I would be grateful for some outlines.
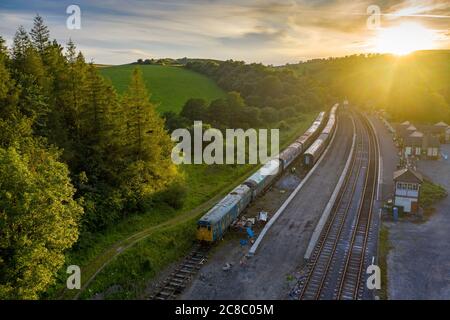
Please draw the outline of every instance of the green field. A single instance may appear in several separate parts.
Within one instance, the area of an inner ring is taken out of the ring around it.
[[[180,67],[152,65],[143,65],[137,67],[141,68],[148,89],[151,94],[151,101],[155,103],[159,112],[163,112],[170,111],[179,112],[186,101],[191,98],[203,98],[209,102],[215,99],[220,98],[225,96],[225,92],[216,85],[213,81],[202,75],[192,71]],[[121,93],[125,91],[129,83],[132,71],[137,65],[120,65],[122,66],[103,67],[100,71],[103,76],[110,79],[118,92]]]

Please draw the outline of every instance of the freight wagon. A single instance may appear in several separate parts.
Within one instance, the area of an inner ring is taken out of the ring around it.
[[[304,134],[288,147],[275,159],[271,160],[252,175],[242,184],[235,189],[218,203],[199,220],[197,226],[197,239],[201,241],[212,242],[216,241],[222,238],[227,229],[236,218],[242,213],[249,203],[264,192],[293,162],[297,158],[301,155],[304,150],[308,149],[319,135],[327,120],[325,112],[321,112],[310,127]]]

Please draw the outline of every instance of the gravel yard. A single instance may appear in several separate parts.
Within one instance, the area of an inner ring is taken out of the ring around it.
[[[421,224],[403,221],[396,223],[385,223],[389,229],[389,237],[392,248],[389,253],[388,258],[388,299],[450,299],[450,196],[435,205],[436,211],[427,221]],[[450,160],[442,160],[436,161],[428,160],[419,162],[418,169],[424,176],[441,185],[450,193]],[[443,153],[450,155],[450,145],[443,145]]]

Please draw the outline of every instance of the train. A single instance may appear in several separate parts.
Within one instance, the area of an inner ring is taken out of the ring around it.
[[[332,108],[329,115],[327,123],[323,129],[319,136],[312,144],[303,154],[302,162],[305,167],[309,169],[313,167],[317,162],[323,153],[326,149],[336,129],[337,121],[337,113],[339,104],[335,104]]]
[[[240,215],[251,202],[265,191],[305,150],[309,150],[314,144],[316,139],[323,135],[323,130],[325,130],[330,123],[330,118],[333,117],[335,123],[335,116],[337,105],[333,107],[328,118],[326,112],[321,112],[307,131],[284,150],[274,159],[270,160],[240,185],[235,188],[220,201],[203,216],[197,221],[197,240],[210,243],[222,239],[224,234],[233,221]]]

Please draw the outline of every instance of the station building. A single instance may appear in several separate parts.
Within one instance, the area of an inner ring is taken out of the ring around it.
[[[395,131],[402,150],[402,154],[406,157],[413,157],[425,159],[439,159],[441,152],[441,143],[450,142],[450,128],[445,122],[440,122],[434,125],[419,125],[415,126],[408,121],[402,123],[397,125]]]
[[[419,204],[420,190],[423,183],[423,178],[421,174],[414,170],[410,168],[405,168],[394,172],[394,178],[395,194],[394,205],[403,208],[403,212],[408,213],[416,213],[419,209]]]

